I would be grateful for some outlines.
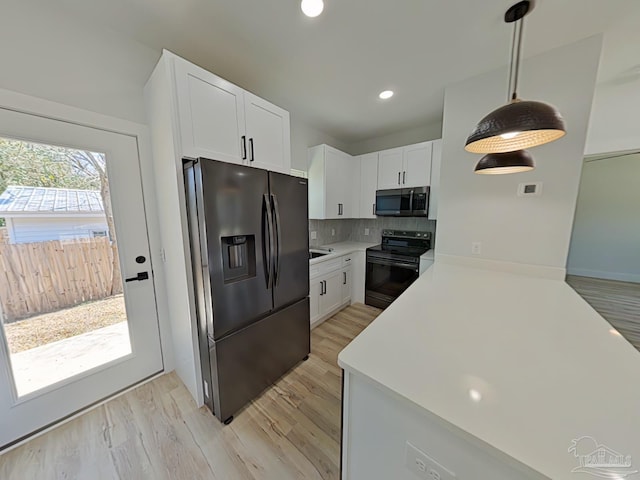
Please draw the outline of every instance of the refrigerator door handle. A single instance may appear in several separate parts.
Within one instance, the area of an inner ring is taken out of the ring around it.
[[[279,278],[281,262],[280,263],[281,255],[281,225],[278,201],[276,194],[271,194],[272,205],[274,214],[275,226],[275,248],[274,271],[274,286],[277,286],[279,283]]]
[[[274,246],[273,229],[274,231],[271,202],[268,193],[263,195],[264,206],[266,213],[268,236],[267,240],[268,244],[268,250],[265,249],[265,269],[267,285],[267,289],[271,289],[273,285],[273,268]]]

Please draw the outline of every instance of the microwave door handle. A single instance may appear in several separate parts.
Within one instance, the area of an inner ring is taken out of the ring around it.
[[[409,210],[411,212],[413,212],[413,206],[414,190],[410,190]]]

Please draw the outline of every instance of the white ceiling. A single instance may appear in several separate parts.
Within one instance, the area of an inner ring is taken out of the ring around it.
[[[156,50],[166,48],[288,109],[314,126],[347,143],[441,121],[445,85],[506,65],[512,28],[502,22],[503,11],[516,0],[325,0],[325,11],[319,18],[309,19],[300,12],[298,0],[39,0],[51,5],[57,3],[91,23],[95,22],[119,31]],[[614,82],[626,76],[640,61],[640,0],[538,0],[535,10],[526,20],[525,54],[529,56],[601,32],[618,31],[606,47],[599,81]],[[397,92],[391,101],[379,101],[376,94],[386,88]]]

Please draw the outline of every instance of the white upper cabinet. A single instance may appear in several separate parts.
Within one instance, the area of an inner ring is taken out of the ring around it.
[[[379,153],[372,153],[355,157],[358,163],[360,183],[359,197],[359,213],[358,218],[376,218],[375,212],[376,192],[378,188],[378,173]]]
[[[403,148],[403,162],[404,166],[402,178],[402,187],[418,187],[430,185],[432,153],[432,142],[424,142],[417,144],[408,146]]]
[[[245,132],[244,90],[181,58],[175,57],[174,62],[180,135],[183,156],[196,157],[205,157],[233,163],[243,163],[244,151],[241,139]]]
[[[431,166],[431,182],[429,206],[428,218],[432,220],[437,220],[438,203],[440,190],[440,176],[442,153],[442,139],[432,141],[433,145],[432,159]]]
[[[401,147],[379,152],[378,175],[377,188],[381,190],[386,189],[402,188],[402,173],[404,169],[403,154],[403,148]]]
[[[250,93],[245,91],[244,98],[246,129],[246,140],[247,148],[247,156],[250,166],[264,169],[290,173],[291,158],[290,141],[290,120],[288,112]]]
[[[354,192],[359,192],[359,180],[357,176],[357,162],[349,155],[327,145],[321,145],[309,148],[309,169],[308,173],[309,181],[309,215],[311,219],[336,219],[357,217],[358,213],[357,197]]]
[[[247,165],[262,169],[290,173],[291,159],[290,134],[290,120],[288,112],[197,66],[166,51],[165,53],[173,59],[178,113],[178,129],[181,146],[181,155],[191,157],[204,157],[227,162]]]
[[[379,154],[378,177],[378,189],[388,189],[417,187],[430,185],[432,145],[432,142],[423,142],[418,144],[382,151]]]

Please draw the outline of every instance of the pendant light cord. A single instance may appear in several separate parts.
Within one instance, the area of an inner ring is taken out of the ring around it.
[[[516,56],[515,61],[513,85],[513,92],[511,98],[514,102],[517,98],[517,93],[519,77],[521,60],[522,39],[523,35],[524,21],[524,17],[515,22],[514,29],[514,42],[516,37],[516,29],[518,30],[517,41],[517,47],[515,48],[515,52]]]
[[[508,86],[507,99],[507,104],[511,100],[511,96],[512,92],[514,67],[514,60],[516,44],[517,25],[514,24],[512,40],[510,55],[509,72]]]

